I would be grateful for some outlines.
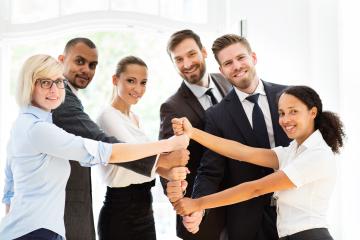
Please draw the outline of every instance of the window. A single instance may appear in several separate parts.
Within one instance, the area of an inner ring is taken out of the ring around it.
[[[193,1],[180,0],[172,1],[158,0],[136,1],[111,0],[107,1],[93,0],[89,1],[75,0],[63,0],[46,2],[38,0],[15,0],[9,2],[10,14],[10,22],[6,22],[8,31],[0,46],[0,67],[1,71],[0,86],[1,95],[0,102],[0,150],[1,158],[5,160],[7,142],[10,128],[18,112],[14,97],[19,68],[27,57],[39,53],[46,53],[56,57],[62,52],[65,44],[70,39],[77,36],[88,37],[94,41],[99,51],[99,64],[93,81],[86,90],[80,91],[80,97],[87,111],[94,120],[103,106],[109,103],[112,89],[111,77],[115,70],[116,64],[122,57],[132,54],[140,57],[147,63],[149,70],[149,78],[147,92],[141,100],[133,109],[139,116],[142,126],[151,139],[157,139],[159,126],[159,106],[181,85],[181,80],[166,52],[166,44],[169,36],[179,28],[185,28],[191,21],[200,29],[209,29],[207,22],[207,0]],[[153,189],[155,221],[158,239],[175,239],[175,214],[170,204],[164,195],[159,180]],[[94,215],[96,224],[99,211],[103,201],[106,187],[100,183],[99,178],[93,170]],[[214,31],[198,31],[206,46],[216,36]],[[208,69],[215,65],[214,59],[208,59]],[[2,169],[0,175],[0,179],[4,179]],[[104,14],[108,18],[103,22]],[[0,181],[1,190],[4,182]],[[5,161],[1,161],[1,169]],[[169,22],[163,20],[168,18]],[[1,217],[4,211],[0,212]],[[161,26],[166,23],[166,27]]]
[[[98,12],[125,12],[146,14],[160,17],[184,22],[188,22],[206,24],[208,20],[207,17],[207,0],[201,0],[194,1],[186,0],[174,0],[170,1],[162,0],[135,0],[131,1],[123,0],[75,0],[55,0],[51,1],[35,0],[14,0],[10,2],[11,8],[11,22],[15,24],[20,24],[37,22],[55,18],[63,17],[79,13]]]

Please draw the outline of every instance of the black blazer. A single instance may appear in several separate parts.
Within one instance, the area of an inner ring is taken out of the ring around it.
[[[95,239],[94,223],[92,210],[91,181],[91,168],[85,167],[81,167],[79,163],[75,161],[70,161],[71,171],[69,179],[66,188],[65,212],[64,217],[66,232],[66,239],[84,240]],[[71,90],[67,85],[65,102],[53,111],[53,123],[68,132],[78,136],[104,142],[112,143],[116,143],[120,142],[116,138],[106,135],[90,118],[84,111],[81,101]],[[141,174],[150,176],[154,163],[155,165],[156,155],[139,161],[116,164]]]
[[[209,150],[203,155],[193,189],[193,197],[196,198],[223,190],[223,185],[226,188],[232,187],[241,183],[253,180],[258,179],[272,172],[272,169],[262,167],[224,157]],[[205,131],[224,138],[234,140],[250,146],[257,147],[256,139],[242,105],[235,91],[233,89],[221,102],[206,112],[206,124]],[[226,226],[230,240],[239,240],[237,239],[249,240],[260,239],[256,237],[259,229],[263,227],[263,216],[264,208],[270,205],[270,198],[272,193],[240,203],[226,206]],[[278,115],[276,98],[278,93],[282,91],[286,86],[269,83],[263,81],[270,109],[276,146],[288,146],[289,140],[281,128],[278,123]],[[275,229],[275,219],[271,223]]]
[[[160,116],[161,120],[159,138],[161,139],[165,139],[173,135],[173,132],[171,123],[171,119],[175,117],[187,117],[194,127],[204,130],[205,111],[196,97],[186,85],[183,81],[177,92],[168,99],[161,105],[160,112]],[[200,231],[196,234],[189,233],[183,225],[181,216],[177,215],[177,235],[183,239],[199,239],[209,240],[214,239],[218,240],[220,231],[223,229],[224,223],[224,216],[220,208],[219,210],[215,211],[207,216],[206,221],[201,222]],[[189,168],[190,172],[186,179],[188,183],[187,191],[185,196],[190,197],[191,195],[193,185],[197,170],[199,166],[200,160],[205,150],[203,146],[191,140],[188,149],[190,152],[190,159],[187,167]],[[210,76],[223,97],[232,89],[231,84],[220,74],[210,74]],[[161,178],[162,185],[166,190],[166,180]]]

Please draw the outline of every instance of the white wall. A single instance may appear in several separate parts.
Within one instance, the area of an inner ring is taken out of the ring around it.
[[[342,224],[343,226],[342,239],[358,239],[358,233],[360,225],[359,215],[360,217],[360,189],[359,185],[360,181],[360,176],[359,172],[360,168],[359,140],[360,130],[359,119],[360,113],[358,101],[360,82],[359,78],[360,74],[359,60],[360,48],[360,32],[359,28],[360,16],[359,12],[360,8],[360,1],[346,0],[341,0],[339,6],[339,27],[340,49],[339,53],[340,67],[340,83],[339,91],[341,94],[341,99],[340,103],[341,111],[340,113],[345,125],[347,133],[347,140],[343,155],[343,160],[341,165],[342,177],[341,182],[342,190],[340,196],[342,200]]]
[[[309,72],[303,70],[310,69],[310,63],[304,60],[309,58],[310,53],[309,32],[309,8],[307,0],[275,0],[271,1],[263,0],[255,0],[251,1],[243,0],[230,0],[230,17],[228,16],[231,25],[233,25],[241,19],[246,19],[247,23],[247,36],[253,49],[258,54],[258,73],[264,80],[282,83],[303,83],[305,79],[309,79]]]
[[[327,104],[331,103],[332,107],[337,107],[336,101],[332,99],[337,95],[338,69],[338,61],[337,0],[274,0],[270,1],[266,0],[255,0],[251,1],[243,0],[230,0],[230,16],[228,16],[230,25],[233,25],[241,19],[246,19],[247,23],[247,37],[258,56],[258,71],[260,76],[266,80],[281,83],[310,85],[320,90],[325,83],[328,88],[325,94],[321,94],[323,99]]]

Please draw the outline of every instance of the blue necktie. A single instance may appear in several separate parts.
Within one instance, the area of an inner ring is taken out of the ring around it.
[[[259,147],[266,148],[270,148],[269,138],[263,113],[259,105],[258,104],[259,93],[252,95],[246,97],[246,99],[254,104],[252,115],[252,121],[253,131],[256,137]]]

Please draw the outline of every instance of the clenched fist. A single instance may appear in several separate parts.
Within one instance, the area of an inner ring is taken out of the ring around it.
[[[185,191],[188,184],[186,180],[179,180],[177,181],[169,181],[167,184],[166,192],[169,199],[171,203],[175,202],[184,197],[184,191]]]
[[[185,166],[186,166],[189,160],[189,156],[190,152],[186,149],[180,149],[182,150],[177,150],[169,153],[165,153],[160,155],[159,158],[157,165],[157,167],[166,169],[170,169],[174,167]]]

